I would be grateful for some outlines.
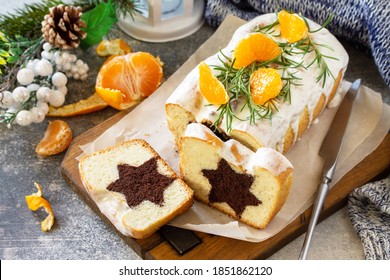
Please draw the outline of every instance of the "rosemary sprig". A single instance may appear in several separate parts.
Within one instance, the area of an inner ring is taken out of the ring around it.
[[[260,27],[261,26],[256,26],[254,30],[254,32],[262,32],[260,33],[271,35],[275,37],[279,37],[280,35],[280,33],[276,35],[272,34],[276,31],[273,28],[279,24],[279,20],[277,18],[276,21],[268,25]]]
[[[272,60],[263,62],[254,62],[249,66],[238,69],[233,68],[234,62],[230,58],[221,52],[219,59],[222,65],[214,66],[214,70],[219,71],[219,73],[216,77],[222,82],[230,98],[229,102],[220,106],[217,110],[219,114],[213,126],[217,128],[225,117],[226,129],[228,133],[231,129],[233,119],[240,119],[235,113],[237,108],[232,109],[232,103],[243,104],[238,112],[242,112],[246,107],[250,114],[245,120],[249,121],[251,124],[255,124],[257,120],[264,119],[271,119],[274,114],[278,112],[278,102],[287,102],[291,103],[292,86],[301,86],[301,79],[297,74],[299,68],[307,69],[315,63],[320,71],[317,77],[317,82],[322,82],[322,87],[325,86],[327,77],[335,78],[328,65],[326,59],[338,60],[337,58],[324,54],[320,48],[327,48],[333,51],[331,47],[327,45],[316,43],[308,36],[295,43],[281,42],[276,42],[282,51],[280,55]],[[272,67],[282,71],[281,78],[283,82],[283,86],[277,97],[269,100],[264,105],[258,105],[253,102],[250,91],[250,78],[252,73],[262,67]],[[256,26],[253,32],[259,32],[269,36],[279,37],[280,33],[275,35],[275,28],[279,23],[278,18],[272,23],[265,26]],[[317,30],[310,30],[309,25],[306,19],[302,17],[307,25],[309,33],[315,33],[326,27],[334,16],[332,14]],[[303,58],[308,54],[314,52],[315,58],[306,65]],[[290,57],[299,55],[301,57],[300,61],[296,61]]]
[[[325,59],[324,58],[332,59],[334,60],[338,60],[337,58],[326,55],[325,55],[320,51],[318,47],[320,46],[324,46],[324,45],[317,44],[311,41],[309,41],[309,43],[313,49],[315,53],[315,57],[313,60],[308,66],[309,67],[315,63],[317,64],[317,66],[320,70],[320,74],[317,76],[316,81],[317,83],[321,81],[322,81],[322,87],[324,87],[325,86],[327,77],[330,76],[335,80],[335,78],[328,65]]]
[[[220,106],[217,110],[219,114],[213,125],[218,128],[224,117],[226,125],[226,131],[229,132],[231,130],[233,119],[237,119],[243,121],[248,120],[251,124],[255,124],[257,120],[264,119],[271,119],[274,113],[277,112],[277,108],[276,104],[278,99],[289,99],[285,91],[281,91],[280,95],[274,99],[269,101],[262,105],[258,105],[253,102],[250,91],[250,78],[253,72],[262,67],[268,67],[276,62],[280,59],[279,57],[265,62],[254,62],[248,66],[237,69],[233,68],[234,62],[221,51],[219,58],[221,65],[213,66],[215,70],[220,72],[216,76],[224,86],[230,98],[229,102]],[[237,116],[234,112],[242,112],[247,107],[250,115],[244,119]],[[231,107],[238,107],[240,103],[244,104],[236,110]],[[235,103],[235,106],[231,105]]]

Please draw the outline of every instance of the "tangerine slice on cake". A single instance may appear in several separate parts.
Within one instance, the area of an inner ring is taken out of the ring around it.
[[[201,62],[198,67],[199,71],[199,88],[201,93],[206,100],[211,104],[220,105],[225,104],[229,101],[229,97],[223,85],[213,74],[209,66],[205,62]]]
[[[283,86],[283,83],[280,75],[278,71],[272,68],[260,68],[252,73],[250,80],[251,95],[253,100],[255,104],[259,105],[263,105],[265,103],[269,100],[276,97],[280,92]]]
[[[280,25],[280,27],[281,37],[285,39],[290,43],[294,43],[301,40],[306,37],[308,33],[308,29],[306,24],[305,22],[299,15],[295,14],[291,14],[288,12],[284,10],[283,10],[278,13],[278,18]]]
[[[235,49],[233,54],[234,62],[233,67],[237,69],[248,66],[255,61],[266,61],[271,60],[279,56],[282,52],[280,48],[276,42],[272,39],[265,35],[260,33],[251,33],[239,41]]]
[[[162,64],[160,60],[149,53],[143,52],[138,52],[134,53],[130,53],[125,55],[111,56],[109,61],[103,64],[98,74],[95,88],[98,95],[108,104],[116,109],[121,110],[128,108],[154,92],[161,83],[163,76]]]

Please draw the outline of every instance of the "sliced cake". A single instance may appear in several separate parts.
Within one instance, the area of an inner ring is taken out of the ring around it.
[[[255,153],[234,139],[223,142],[209,129],[204,125],[193,123],[188,125],[183,137],[179,141],[180,162],[180,170],[182,178],[194,191],[195,198],[204,203],[209,205],[250,226],[261,229],[265,228],[282,207],[288,195],[293,179],[293,168],[290,162],[280,153],[270,148],[259,148]]]
[[[193,192],[174,172],[146,141],[139,139],[135,139],[98,151],[91,155],[84,156],[79,163],[79,169],[82,181],[88,192],[101,211],[115,226],[122,234],[137,238],[146,238],[167,222],[188,209],[193,203]]]

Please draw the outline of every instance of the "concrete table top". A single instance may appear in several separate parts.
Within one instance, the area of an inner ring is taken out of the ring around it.
[[[43,123],[31,125],[23,128],[16,125],[9,130],[5,125],[0,125],[0,259],[139,259],[138,255],[96,215],[66,183],[60,173],[60,165],[65,153],[46,158],[39,158],[35,152],[35,147],[42,137],[51,118],[46,118]],[[355,233],[350,222],[347,209],[343,208],[317,226],[308,259],[364,259],[361,242]],[[155,44],[137,41],[125,35],[118,30],[116,35],[121,36],[132,46],[133,51],[145,51],[159,56],[164,63],[164,74],[166,79],[173,74],[200,45],[212,35],[215,30],[205,24],[198,32],[184,39],[172,42]],[[361,77],[363,85],[381,93],[386,103],[390,104],[390,92],[380,76],[371,56],[356,49],[345,40],[341,40],[350,56],[350,62],[345,78],[350,81]],[[78,50],[78,55],[90,65],[89,77],[86,82],[72,82],[68,84],[69,88],[66,102],[70,103],[88,97],[94,90],[95,78],[103,59],[97,58],[92,48],[84,52]],[[31,212],[27,207],[24,196],[35,192],[34,180],[42,184],[44,196],[50,201],[55,212],[56,221],[52,230],[44,234],[40,228],[40,222],[46,215],[43,211]],[[115,109],[107,108],[101,111],[82,116],[63,119],[71,126],[74,137],[79,135],[117,113]],[[301,236],[273,255],[270,259],[297,259],[303,242],[303,236]],[[1,0],[0,13],[8,12],[12,6]]]

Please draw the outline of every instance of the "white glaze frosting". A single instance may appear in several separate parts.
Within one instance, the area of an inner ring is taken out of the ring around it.
[[[281,152],[283,149],[283,142],[286,131],[291,124],[292,129],[296,138],[299,122],[300,115],[307,105],[309,113],[309,125],[313,122],[312,117],[312,113],[318,102],[321,95],[323,94],[328,98],[334,84],[334,79],[328,77],[324,86],[316,81],[320,71],[315,62],[309,69],[299,68],[295,75],[302,79],[299,86],[291,85],[291,104],[287,102],[281,102],[277,104],[278,112],[273,116],[272,120],[265,119],[256,121],[256,124],[250,124],[249,121],[242,121],[237,119],[233,119],[232,126],[232,130],[236,130],[243,131],[249,134],[265,147],[278,148]],[[167,100],[166,104],[177,104],[193,114],[197,122],[201,123],[202,121],[214,122],[218,115],[218,105],[209,105],[199,92],[198,85],[199,76],[197,67],[195,67],[186,77]],[[340,71],[344,73],[348,63],[348,55],[343,47],[338,41],[327,29],[324,28],[316,33],[309,33],[311,40],[316,43],[331,46],[332,50],[324,47],[319,47],[322,54],[337,58],[337,60],[324,58],[332,74],[336,78]],[[276,18],[276,14],[266,14],[256,18],[237,29],[228,45],[221,51],[226,55],[231,55],[235,47],[240,40],[249,34],[252,33],[256,26],[264,26],[275,22]],[[292,58],[296,61],[304,61],[303,65],[309,65],[315,56],[314,52],[310,52],[304,56],[298,54]],[[218,53],[204,60],[208,65],[213,66],[222,64],[218,57],[220,54]],[[242,119],[246,119],[250,113],[245,109],[241,112],[236,112],[236,115]],[[310,30],[314,30],[319,29],[320,25],[308,20]],[[224,119],[219,127],[228,135],[231,134],[226,131],[226,123]],[[274,37],[275,41],[283,41],[282,37]],[[278,25],[275,28],[275,34],[279,34]]]
[[[228,162],[243,169],[248,174],[254,175],[256,167],[268,170],[275,176],[277,176],[289,169],[293,169],[293,167],[289,160],[279,152],[271,148],[265,147],[260,148],[255,152],[246,147],[239,142],[233,139],[231,139],[225,142],[222,141],[208,128],[202,124],[192,123],[187,126],[184,136],[200,139],[214,145],[218,151],[218,154]]]

